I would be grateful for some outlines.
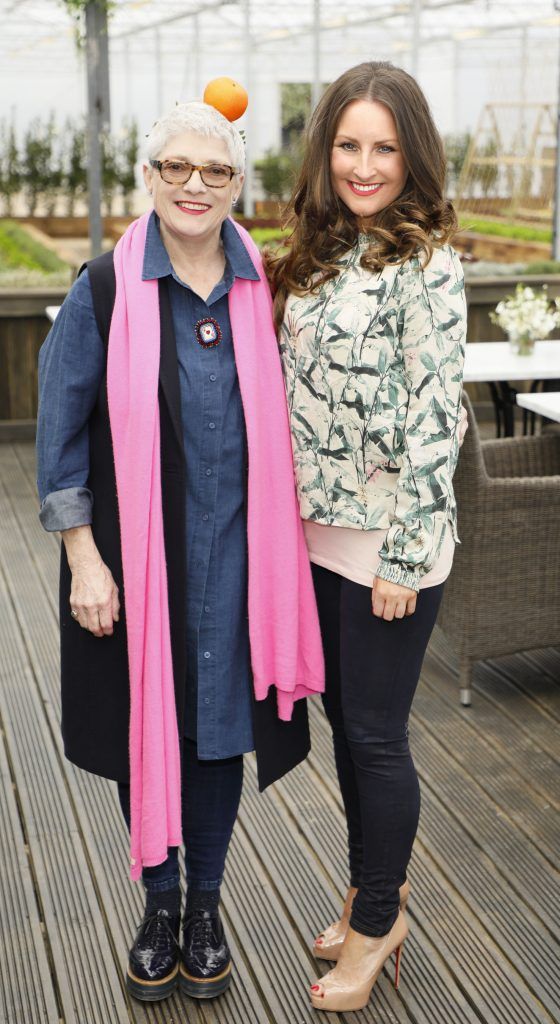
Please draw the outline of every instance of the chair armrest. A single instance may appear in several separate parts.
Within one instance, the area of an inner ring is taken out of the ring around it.
[[[479,532],[485,533],[495,529],[500,533],[513,529],[516,534],[521,526],[532,534],[538,534],[541,529],[549,529],[559,536],[558,523],[560,519],[560,476],[554,477],[509,478],[489,478],[480,486],[468,493],[463,493],[458,503],[458,525],[459,537]]]
[[[483,442],[481,446],[486,472],[491,478],[548,477],[560,475],[560,437],[553,435],[546,436],[498,439]]]
[[[528,510],[536,514],[539,510],[560,509],[560,476],[491,478],[484,489],[486,503],[492,502],[496,509]]]

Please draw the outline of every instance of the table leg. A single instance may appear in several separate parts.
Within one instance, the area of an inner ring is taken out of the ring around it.
[[[496,437],[499,438],[502,436],[501,402],[496,385],[492,382],[488,382],[494,408],[496,427]]]
[[[495,409],[497,436],[514,437],[515,423],[514,417],[517,391],[506,381],[500,381],[498,382],[489,382],[489,385]]]

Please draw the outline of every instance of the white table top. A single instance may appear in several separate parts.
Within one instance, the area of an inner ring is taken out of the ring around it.
[[[469,382],[529,380],[560,378],[560,340],[542,340],[535,343],[534,352],[528,356],[518,356],[511,351],[509,342],[476,342],[467,344],[466,349],[464,381]]]
[[[517,393],[517,403],[524,408],[553,420],[560,422],[560,392],[547,392],[543,393]]]
[[[59,306],[47,306],[45,310],[47,317],[54,323],[57,315],[61,307]]]

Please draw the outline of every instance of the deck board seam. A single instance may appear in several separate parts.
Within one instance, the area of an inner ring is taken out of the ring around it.
[[[415,715],[416,721],[421,721],[424,729],[433,740],[437,740],[445,751],[450,762],[456,764],[455,772],[459,775],[458,768],[463,776],[484,793],[485,796],[501,815],[507,818],[511,826],[521,830],[528,842],[534,843],[534,835],[528,827],[518,819],[514,819],[509,812],[504,813],[503,808],[481,777],[474,774],[467,769],[464,763],[454,756],[453,749],[443,741],[441,734],[431,729],[428,721],[416,710]],[[541,847],[539,852],[553,870],[557,869],[557,859],[554,853],[554,847],[550,846],[550,853],[546,853]],[[489,745],[487,749],[492,750]],[[538,797],[542,798],[540,792]]]
[[[27,886],[22,874],[22,887],[17,886],[11,893],[12,906],[15,900],[23,912],[21,916],[29,924],[29,930],[25,937],[28,957],[37,952],[38,962],[34,955],[33,960],[41,980],[41,988],[47,1013],[51,1008],[57,1014],[57,1018],[62,1018],[62,1008],[51,949],[44,925],[44,914],[38,888],[32,853],[27,837],[9,745],[9,740],[0,709],[0,734],[1,758],[5,763],[12,791],[11,798],[20,832],[25,859],[25,868],[29,881]],[[31,992],[24,991],[26,996],[35,996],[35,972],[33,972],[33,988]],[[2,800],[7,806],[11,800],[8,792]],[[17,860],[17,849],[11,849],[12,860]],[[36,916],[36,929],[32,924],[33,911]],[[3,910],[7,915],[8,907],[4,903]],[[10,951],[6,949],[3,960]],[[49,1024],[48,1018],[42,1018]],[[33,902],[30,904],[29,893]],[[3,869],[8,865],[5,861]]]
[[[539,801],[546,801],[547,805],[553,805],[555,812],[560,812],[560,797],[550,792],[545,777],[535,782],[535,772],[528,763],[521,767],[510,752],[512,746],[493,731],[483,740],[486,750],[492,753],[499,751],[504,760],[508,765],[511,775],[518,778],[521,786],[527,790],[531,790]],[[454,716],[455,722],[462,722],[461,712],[457,716],[450,703],[441,692],[441,688],[430,677],[430,666],[428,662],[422,677],[423,688],[429,690],[431,695],[443,701]],[[477,742],[480,737],[480,721],[472,718],[465,722],[466,731],[469,735],[476,734]],[[549,753],[535,744],[531,752],[536,759],[541,752],[548,760]],[[412,717],[413,722],[419,720],[422,715],[418,710],[418,702],[416,702]],[[548,769],[550,775],[552,771],[551,765]]]
[[[37,704],[40,708],[41,722],[49,738],[49,751],[64,788],[68,809],[76,826],[71,830],[78,839],[95,898],[98,910],[104,922],[106,913],[100,903],[96,882],[92,874],[90,860],[84,845],[80,819],[76,812],[76,806],[70,794],[65,764],[56,741],[55,729],[46,705],[35,667],[36,661],[36,651],[28,632],[27,625],[20,612],[19,604],[16,598],[11,577],[7,573],[4,556],[0,568],[6,587],[6,593],[18,629],[21,646],[27,662],[29,675],[33,681]],[[57,888],[58,880],[52,872],[49,876],[49,882],[53,895],[56,895],[57,907],[62,909],[66,904],[66,891]],[[73,964],[67,959],[68,951],[61,946],[59,954],[64,958],[68,975],[72,976]],[[22,539],[22,529],[19,520],[14,516],[13,528],[20,534],[20,544]],[[13,516],[13,507],[2,481],[2,491]],[[21,545],[29,558],[32,553],[26,543]],[[120,994],[124,1000],[124,991],[122,981],[119,976]],[[55,627],[55,621],[52,617],[53,631]],[[131,1016],[127,1010],[129,1022]],[[78,887],[77,898],[81,889]],[[86,985],[84,991],[90,986]]]
[[[483,689],[477,681],[475,672],[472,684],[472,688],[478,699],[484,699],[507,718],[531,740],[535,742],[534,730],[524,724],[523,719],[512,715],[505,703],[492,696],[487,690]],[[500,671],[495,659],[488,659],[483,662],[476,662],[479,666],[483,664],[487,673],[494,673],[509,688],[513,689],[518,693],[522,692],[511,684],[509,678]],[[552,726],[557,726],[557,718],[540,706],[529,696],[522,694],[527,703],[533,708],[537,710],[541,719]],[[450,672],[450,663],[431,645],[426,656],[434,658],[446,672]],[[560,757],[556,751],[546,750],[550,757],[560,765]],[[468,709],[463,709],[463,713],[468,713]],[[456,670],[453,675],[457,676]],[[457,703],[458,708],[462,707]]]

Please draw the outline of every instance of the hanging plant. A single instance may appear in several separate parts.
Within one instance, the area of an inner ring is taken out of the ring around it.
[[[79,49],[83,49],[85,41],[85,12],[90,3],[93,3],[109,16],[116,7],[116,0],[61,0],[64,6],[73,18],[75,22],[76,40]]]
[[[109,14],[116,6],[114,0],[62,0],[64,5],[74,17],[78,18],[85,13],[85,10],[89,3],[94,3]]]

